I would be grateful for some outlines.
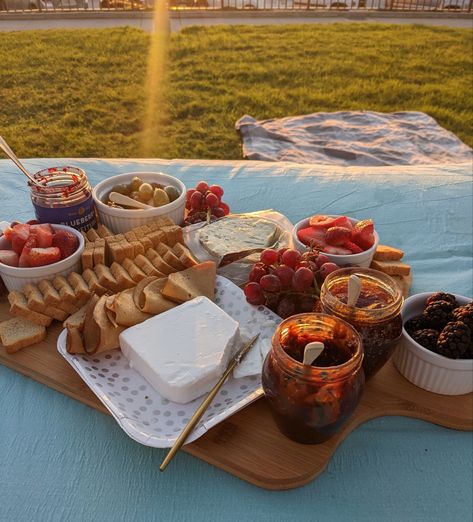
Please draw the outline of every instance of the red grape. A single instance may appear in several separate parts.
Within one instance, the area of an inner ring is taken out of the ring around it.
[[[286,289],[292,287],[292,281],[294,274],[294,270],[286,265],[281,265],[276,269],[272,272],[280,279],[282,288]]]
[[[212,208],[211,211],[212,215],[218,218],[220,218],[224,217],[225,214],[223,209],[220,207],[215,207],[217,208]]]
[[[203,198],[202,194],[199,192],[194,192],[191,197],[190,201],[191,207],[191,209],[195,210],[199,210],[202,208]]]
[[[220,202],[220,206],[224,211],[225,215],[228,215],[230,212],[230,207],[225,203],[224,202]]]
[[[224,193],[224,192],[223,188],[218,185],[211,185],[209,188],[210,191],[214,194],[220,199],[221,199]]]
[[[320,274],[323,279],[325,279],[328,275],[336,270],[340,269],[339,268],[335,263],[329,262],[320,266]]]
[[[282,248],[278,250],[278,251],[279,262],[283,262],[280,260],[282,259],[282,255],[288,250],[290,249],[287,248]]]
[[[248,282],[244,288],[244,293],[249,303],[255,305],[260,305],[264,304],[264,296],[262,292],[259,284],[255,282]]]
[[[259,282],[264,275],[267,275],[267,270],[264,266],[260,266],[254,265],[249,275],[249,281],[252,282]]]
[[[277,276],[273,274],[269,274],[264,276],[260,279],[260,284],[262,289],[268,292],[279,292],[281,288],[281,282]]]
[[[275,264],[278,260],[278,253],[276,250],[272,249],[266,249],[261,253],[260,257],[261,261],[262,262],[266,265],[271,265]]]
[[[209,188],[208,184],[204,181],[200,181],[196,186],[195,189],[202,194],[205,194],[209,189]]]
[[[302,268],[298,268],[294,275],[293,280],[293,286],[296,291],[303,292],[307,290],[313,285],[314,275],[311,269],[304,267],[300,267]]]
[[[188,189],[186,195],[186,201],[189,202],[192,196],[196,191],[195,189]]]
[[[304,261],[300,261],[296,266],[296,269],[303,267],[307,268],[314,272],[317,270],[317,266],[316,265],[313,261],[303,260]]]
[[[295,268],[301,258],[301,253],[296,250],[290,249],[288,249],[282,254],[281,259],[282,263],[287,265],[292,268]]]
[[[295,310],[295,304],[293,300],[292,301],[289,297],[285,297],[283,298],[282,298],[277,307],[276,312],[280,317],[285,318],[286,318],[294,314]]]
[[[206,203],[209,208],[214,208],[218,207],[220,202],[219,201],[218,197],[214,194],[210,192],[205,196],[205,201]]]
[[[328,263],[330,262],[330,258],[324,254],[319,254],[316,260],[316,264],[319,269],[323,264]]]

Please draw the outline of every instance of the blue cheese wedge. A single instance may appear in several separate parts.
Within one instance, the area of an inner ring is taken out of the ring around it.
[[[279,228],[274,222],[268,220],[252,217],[230,217],[222,219],[201,228],[197,232],[199,241],[206,251],[212,255],[221,258],[228,254],[269,247],[275,242],[277,232]]]
[[[156,316],[126,330],[120,336],[120,346],[131,367],[141,374],[158,393],[173,402],[185,404],[201,396],[210,390],[222,375],[230,359],[241,345],[239,324],[226,313],[206,297],[198,297],[177,307]]]

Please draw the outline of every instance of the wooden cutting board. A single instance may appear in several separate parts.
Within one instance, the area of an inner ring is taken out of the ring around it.
[[[355,413],[342,430],[327,442],[317,445],[306,445],[295,443],[280,434],[273,421],[264,399],[259,400],[212,429],[204,436],[183,448],[187,452],[240,478],[260,487],[278,490],[294,488],[306,484],[322,472],[339,444],[359,425],[373,418],[392,415],[413,417],[458,430],[473,430],[473,394],[452,397],[433,394],[416,387],[401,376],[389,362],[367,385],[363,398]],[[60,324],[56,323],[48,329],[47,338],[41,343],[24,349],[12,355],[8,355],[4,348],[0,346],[0,363],[59,391],[104,413],[108,411],[83,382],[78,375],[56,350],[56,342],[60,329]],[[0,321],[9,318],[8,305],[4,297],[0,302]]]

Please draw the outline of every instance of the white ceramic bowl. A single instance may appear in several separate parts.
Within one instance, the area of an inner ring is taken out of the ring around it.
[[[8,291],[15,290],[21,291],[25,285],[29,283],[33,284],[45,279],[52,279],[57,275],[61,275],[65,277],[72,272],[81,272],[81,255],[84,249],[84,239],[80,232],[70,227],[57,224],[51,224],[52,228],[56,230],[61,229],[66,230],[74,234],[79,239],[79,245],[76,251],[66,259],[47,265],[41,267],[23,268],[10,266],[0,263],[0,274]],[[0,238],[0,249],[5,247],[7,242],[5,238]]]
[[[350,266],[355,266],[369,268],[370,266],[379,241],[379,237],[375,229],[374,233],[375,241],[371,248],[358,254],[344,255],[338,255],[323,253],[332,261],[341,267],[349,265]],[[302,252],[306,250],[307,246],[298,239],[297,234],[298,230],[309,226],[309,217],[298,222],[293,228],[292,236],[295,247]],[[359,220],[349,218],[354,226]],[[329,217],[342,217],[332,215]]]
[[[415,385],[428,391],[444,395],[460,395],[469,393],[473,391],[473,359],[450,359],[430,351],[413,340],[404,328],[402,338],[393,358],[395,366],[403,376]],[[422,313],[427,299],[433,293],[420,293],[406,299],[402,311],[402,317],[404,322]],[[467,304],[472,299],[459,295],[455,295],[457,302],[461,305]]]
[[[134,172],[117,175],[109,178],[96,185],[92,193],[99,216],[101,222],[109,228],[113,233],[123,233],[128,231],[135,227],[147,224],[157,217],[167,216],[173,220],[176,224],[181,225],[184,219],[186,196],[186,188],[183,182],[172,176],[163,173],[153,172]],[[120,184],[129,183],[135,175],[139,177],[144,181],[173,186],[179,191],[180,195],[176,200],[163,206],[147,210],[135,210],[119,209],[110,207],[103,202],[104,198],[111,190],[115,185]]]

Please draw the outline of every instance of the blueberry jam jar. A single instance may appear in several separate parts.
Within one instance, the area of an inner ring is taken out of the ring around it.
[[[34,178],[39,182],[39,186],[29,182],[31,198],[35,211],[36,219],[41,223],[51,223],[67,225],[78,230],[86,231],[97,225],[94,201],[92,197],[92,189],[85,173],[81,168],[67,166],[65,167],[55,167],[42,170],[34,174]]]
[[[272,339],[272,348],[264,362],[262,376],[263,389],[276,423],[283,434],[296,442],[310,444],[321,443],[329,439],[340,429],[353,413],[360,400],[364,385],[364,376],[362,368],[363,352],[361,339],[358,333],[350,325],[336,317],[324,314],[306,313],[293,316],[283,321],[278,327]],[[324,342],[324,350],[311,365],[303,365],[304,348],[307,344],[315,341]]]
[[[323,312],[339,317],[353,326],[359,333],[363,341],[364,357],[363,365],[366,381],[374,376],[386,363],[393,353],[402,335],[402,327],[401,310],[403,303],[403,299],[400,288],[392,278],[385,274],[374,269],[352,267],[338,270],[331,273],[325,280],[320,293],[320,305]],[[354,307],[347,305],[348,289],[348,280],[353,273],[361,280],[361,292]]]

